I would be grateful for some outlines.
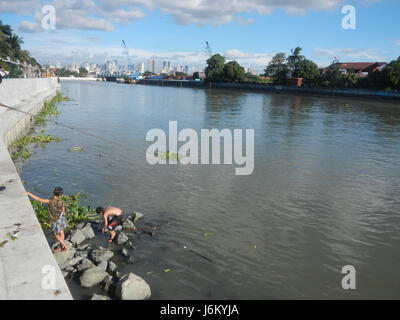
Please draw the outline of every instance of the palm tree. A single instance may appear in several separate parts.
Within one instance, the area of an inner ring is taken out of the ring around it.
[[[292,55],[289,55],[288,58],[288,64],[289,68],[292,72],[292,75],[296,76],[298,69],[298,63],[304,59],[304,56],[300,54],[302,50],[302,48],[300,47],[296,47],[295,49],[291,49],[291,51]]]
[[[0,56],[1,58],[5,58],[10,55],[10,46],[8,40],[7,42],[8,38],[1,30],[0,33]]]

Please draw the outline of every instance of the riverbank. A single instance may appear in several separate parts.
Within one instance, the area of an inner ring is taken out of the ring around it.
[[[181,80],[169,80],[157,79],[159,80],[142,79],[137,82],[138,84],[164,86],[179,87],[185,87],[209,89],[225,89],[244,90],[264,92],[275,93],[285,93],[327,96],[344,96],[348,97],[371,98],[390,100],[400,100],[400,92],[388,91],[378,91],[359,89],[334,88],[297,87],[278,85],[273,85],[250,83],[234,83],[195,81]]]
[[[20,110],[20,112],[0,107],[0,223],[0,299],[33,299],[37,300],[72,299],[70,291],[58,266],[27,196],[21,193],[25,190],[9,153],[8,149],[14,141],[29,131],[34,121],[33,117],[24,113],[36,114],[42,109],[44,102],[49,100],[56,95],[59,85],[56,78],[37,79],[4,79],[0,87],[0,103]]]

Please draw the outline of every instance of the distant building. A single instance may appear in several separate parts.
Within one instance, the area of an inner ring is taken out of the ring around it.
[[[157,71],[157,65],[156,60],[153,59],[149,59],[148,66],[148,71],[154,73],[158,72]]]
[[[367,76],[371,73],[377,70],[379,71],[383,69],[387,64],[387,62],[336,62],[338,63],[334,63],[327,67],[322,69],[322,74],[326,73],[328,70],[333,68],[337,66],[338,64],[340,69],[343,74],[347,74],[350,70],[352,70],[360,76]]]
[[[245,69],[246,73],[250,73],[252,75],[257,75],[257,70],[252,68],[247,68]]]

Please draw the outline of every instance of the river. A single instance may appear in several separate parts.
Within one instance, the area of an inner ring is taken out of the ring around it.
[[[100,137],[104,140],[49,123],[44,131],[63,140],[49,144],[43,149],[39,147],[22,168],[21,178],[26,182],[26,188],[42,196],[49,196],[55,186],[62,185],[67,195],[83,190],[88,196],[81,204],[121,207],[124,212],[136,210],[145,214],[144,223],[165,226],[152,237],[142,237],[134,254],[137,263],[122,266],[122,272],[133,272],[147,280],[152,290],[152,299],[365,299],[400,298],[400,128],[400,104],[393,102],[353,98],[301,96],[228,90],[213,90],[90,82],[62,82],[61,93],[70,97],[71,101],[59,103],[61,114],[52,118]],[[191,127],[198,132],[203,128],[254,129],[254,173],[246,176],[235,175],[236,164],[206,165],[148,165],[145,152],[151,143],[145,141],[146,133],[153,128],[160,128],[168,132],[169,120],[177,120],[178,130]],[[356,271],[356,290],[342,289],[342,266],[352,265]],[[84,148],[82,152],[69,152],[74,147]],[[79,290],[73,289],[75,298],[81,298]],[[189,250],[194,250],[212,261],[203,258]]]

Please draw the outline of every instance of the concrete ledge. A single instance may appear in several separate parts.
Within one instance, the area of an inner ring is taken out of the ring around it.
[[[7,188],[0,193],[0,299],[32,299],[37,300],[72,299],[72,296],[53,255],[27,196],[22,194],[24,187],[8,152],[5,140],[9,144],[25,129],[30,120],[29,116],[11,110],[0,110],[0,185]],[[28,112],[34,113],[39,111],[45,100],[55,94],[57,86],[56,79],[14,79],[5,81],[6,85],[0,84],[0,102],[15,107]],[[16,240],[12,240],[8,234],[19,229]],[[53,276],[55,287],[45,286],[50,283],[45,280]],[[27,90],[31,88],[29,92],[21,92],[21,100],[17,96],[21,89]]]

